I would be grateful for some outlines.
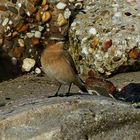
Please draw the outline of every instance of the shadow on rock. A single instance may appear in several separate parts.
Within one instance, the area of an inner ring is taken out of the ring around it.
[[[121,100],[127,102],[136,103],[140,102],[140,83],[131,83],[127,85],[128,86],[123,87],[121,91],[115,94],[114,97],[119,100]]]

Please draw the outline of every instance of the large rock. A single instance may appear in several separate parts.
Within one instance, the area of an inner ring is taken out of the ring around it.
[[[37,77],[34,75],[24,75],[26,76],[19,77],[14,80],[6,81],[0,83],[0,139],[13,140],[25,139],[52,140],[74,139],[76,140],[99,139],[103,140],[114,139],[126,139],[130,140],[135,139],[139,139],[140,133],[140,109],[135,109],[132,105],[123,103],[110,98],[100,96],[82,95],[77,95],[69,97],[64,97],[48,98],[48,96],[55,94],[58,87],[55,85],[50,85],[50,81],[45,77]],[[121,88],[127,84],[132,82],[138,82],[140,79],[140,72],[134,73],[120,74],[110,79],[118,87],[116,88]],[[77,91],[79,90],[76,86],[72,86],[71,92],[74,94],[79,92]],[[63,85],[60,94],[67,92],[68,87]],[[104,90],[99,90],[99,92],[102,92],[101,95],[104,95]]]
[[[135,109],[130,105],[119,102],[109,98],[92,96],[88,95],[80,95],[82,96],[61,97],[51,98],[47,98],[41,97],[28,100],[27,99],[10,104],[5,107],[1,108],[0,117],[0,135],[1,139],[12,140],[19,140],[19,139],[23,140],[27,139],[34,140],[86,140],[88,139],[93,140],[99,139],[101,140],[116,139],[126,139],[131,140],[133,139],[138,140],[140,136],[140,110]]]
[[[94,69],[98,73],[108,76],[118,72],[123,72],[140,69],[140,65],[139,61],[140,55],[140,36],[139,34],[140,30],[139,26],[140,20],[140,1],[123,1],[125,0],[113,1],[108,0],[106,1],[102,0],[98,1],[89,0],[84,2],[85,6],[83,10],[78,14],[71,25],[69,32],[69,38],[71,46],[70,50],[74,58],[78,61],[77,63],[82,73],[86,73],[90,69]],[[80,64],[79,62],[80,59]]]

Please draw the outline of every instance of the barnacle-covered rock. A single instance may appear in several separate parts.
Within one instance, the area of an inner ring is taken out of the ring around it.
[[[140,58],[139,52],[140,50],[140,33],[139,35],[140,30],[139,26],[140,20],[139,9],[140,3],[137,1],[121,1],[123,0],[115,1],[103,1],[105,0],[98,1],[88,0],[84,2],[84,8],[76,17],[72,23],[69,32],[69,38],[71,46],[70,50],[76,60],[78,61],[80,55],[83,59],[80,61],[81,63],[78,62],[77,65],[80,69],[80,71],[87,74],[89,69],[94,69],[96,72],[106,76],[109,76],[115,73],[120,72],[124,72],[128,70],[136,70],[140,68],[139,58]],[[79,55],[75,55],[76,52]]]

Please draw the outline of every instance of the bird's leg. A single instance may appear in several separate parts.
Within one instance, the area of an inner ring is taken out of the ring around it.
[[[70,83],[68,91],[66,94],[66,96],[69,96],[70,95],[70,91],[72,83]]]
[[[60,84],[56,93],[54,93],[56,94],[52,96],[48,96],[48,98],[54,97],[58,96],[58,93],[61,87],[61,84]]]
[[[60,84],[57,91],[54,96],[58,96],[58,93],[61,87],[61,84]]]

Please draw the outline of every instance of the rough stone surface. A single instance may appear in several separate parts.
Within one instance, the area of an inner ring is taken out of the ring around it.
[[[19,139],[30,139],[61,140],[85,140],[89,139],[93,140],[98,139],[112,139],[114,138],[119,139],[123,139],[125,138],[130,139],[134,139],[138,140],[140,135],[140,110],[134,109],[132,106],[107,98],[96,97],[88,95],[76,96],[65,98],[52,98],[50,99],[46,98],[42,98],[34,99],[18,103],[17,101],[12,105],[8,105],[7,109],[3,108],[1,109],[0,122],[0,130],[1,128],[0,134],[1,138],[6,139],[14,140]]]
[[[125,0],[113,1],[108,0],[106,1],[102,0],[96,1],[89,0],[84,2],[85,5],[83,10],[76,15],[76,17],[72,23],[69,32],[69,38],[71,46],[70,50],[71,50],[74,58],[78,61],[77,64],[81,72],[86,74],[89,69],[93,69],[97,72],[104,75],[109,76],[113,74],[121,71],[125,72],[129,70],[135,70],[140,68],[139,60],[140,56],[139,54],[140,48],[140,36],[139,34],[140,30],[139,26],[140,20],[140,5],[139,1],[123,1]],[[78,62],[80,57],[80,63]]]
[[[25,76],[17,78],[17,79],[0,83],[0,138],[8,140],[24,139],[35,140],[69,140],[98,140],[119,139],[126,140],[124,139],[133,140],[131,139],[139,140],[140,134],[140,109],[135,109],[132,105],[117,101],[117,100],[101,96],[81,95],[75,95],[67,97],[60,97],[48,98],[48,96],[54,94],[57,89],[57,86],[49,84],[46,77],[38,77],[29,75],[25,75]],[[139,80],[138,72],[132,74],[122,75],[118,76],[111,79],[114,83],[120,87],[125,84],[124,80],[128,82]],[[74,86],[72,86],[72,93],[74,94],[78,92],[78,89]],[[65,93],[68,87],[64,85],[60,92],[61,93]]]

